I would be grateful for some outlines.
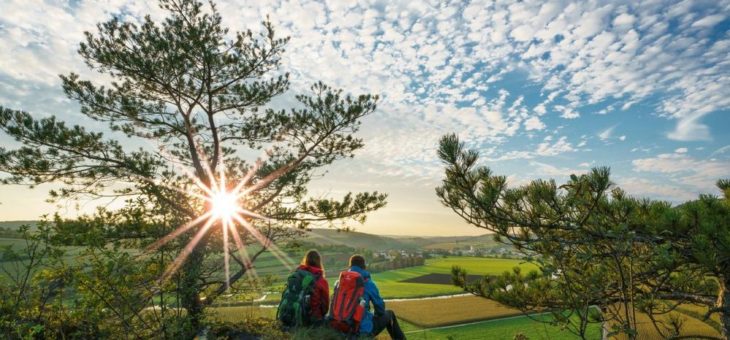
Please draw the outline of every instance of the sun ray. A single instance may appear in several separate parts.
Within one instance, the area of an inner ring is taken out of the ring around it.
[[[180,226],[165,236],[159,239],[150,245],[145,249],[145,252],[149,252],[156,251],[160,247],[173,239],[186,232],[204,220],[208,218],[212,215],[212,212],[207,212],[193,220],[190,221]]]
[[[215,175],[213,170],[210,166],[210,161],[205,153],[200,148],[196,143],[195,149],[199,159],[204,172],[207,176],[210,183],[210,189],[216,192],[221,192],[224,187],[220,187],[216,180]]]
[[[243,218],[237,215],[232,216],[247,229],[258,241],[261,245],[270,250],[273,255],[283,264],[290,270],[294,269],[293,268],[291,259],[285,254],[268,238],[260,233],[256,228]]]
[[[171,162],[173,166],[182,172],[199,188],[204,191],[205,195],[211,196],[213,193],[210,188],[203,183],[200,179],[187,168],[175,162]],[[163,148],[158,146],[158,149],[163,156],[163,157],[174,158]],[[214,183],[216,181],[213,179],[211,179],[211,183]]]
[[[224,158],[220,151],[215,167],[209,162],[206,154],[196,146],[196,151],[201,161],[202,173],[192,173],[190,169],[179,164],[173,164],[187,177],[191,180],[194,185],[188,192],[178,191],[202,200],[206,203],[206,212],[189,222],[182,225],[149,246],[146,251],[154,251],[171,240],[196,227],[205,221],[203,225],[166,270],[163,276],[163,280],[167,279],[182,267],[192,251],[215,223],[219,223],[222,230],[222,236],[225,283],[226,290],[230,289],[231,282],[230,269],[230,242],[234,243],[245,270],[244,275],[255,282],[259,279],[257,272],[253,266],[252,260],[238,230],[237,225],[241,224],[242,233],[249,232],[260,245],[268,250],[289,270],[293,269],[294,261],[270,239],[264,235],[250,223],[250,219],[272,220],[267,217],[243,207],[242,201],[248,195],[261,189],[289,171],[295,165],[297,161],[290,162],[268,174],[254,183],[252,182],[263,163],[260,156],[231,190],[226,173]],[[197,192],[196,188],[202,190],[202,195]]]
[[[251,180],[262,164],[263,163],[260,158],[259,158],[244,176],[236,186],[231,192],[235,194],[240,197],[239,195],[244,186]]]
[[[234,223],[230,223],[229,227],[238,251],[241,258],[241,260],[246,268],[245,274],[249,274],[255,280],[259,279],[255,269],[252,264],[247,250],[239,235]]]
[[[254,192],[255,192],[261,189],[280,177],[290,171],[292,167],[296,164],[296,161],[293,161],[275,170],[254,184],[244,190],[238,195],[242,197]]]
[[[190,242],[186,246],[176,258],[168,267],[166,271],[163,275],[162,282],[167,281],[172,274],[174,274],[185,261],[195,247],[200,241],[210,228],[216,220],[211,218],[206,223],[196,234]]]
[[[248,184],[259,169],[263,163],[262,158],[257,158],[255,163],[241,179],[231,192],[238,197],[241,198],[246,195],[241,195],[241,191],[246,184]]]
[[[225,282],[226,286],[226,290],[230,290],[230,270],[229,266],[228,233],[229,229],[228,226],[230,222],[229,219],[224,219],[222,222],[223,240],[224,260]]]
[[[236,211],[237,213],[252,217],[258,219],[264,220],[267,221],[271,220],[270,218],[259,214],[255,213],[243,208],[239,207]]]

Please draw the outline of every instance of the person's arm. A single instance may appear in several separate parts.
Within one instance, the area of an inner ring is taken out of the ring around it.
[[[375,283],[369,280],[366,285],[371,289],[368,289],[368,294],[370,295],[370,299],[374,309],[374,314],[378,316],[385,314],[385,305],[384,301],[380,295],[379,290],[375,284]]]
[[[328,314],[329,308],[330,299],[329,294],[329,288],[328,283],[326,279],[322,279],[323,282],[322,287],[322,300],[323,304],[322,309],[323,317]]]
[[[324,314],[322,314],[322,305],[321,307],[322,300],[322,296],[321,298],[322,292],[319,286],[321,286],[319,282],[315,282],[314,290],[313,290],[310,301],[311,313],[312,318],[318,320],[323,318]]]

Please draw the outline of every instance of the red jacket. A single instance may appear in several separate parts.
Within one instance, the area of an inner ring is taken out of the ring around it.
[[[298,268],[309,272],[320,277],[315,283],[315,287],[310,300],[311,302],[312,320],[318,320],[323,319],[329,310],[329,289],[327,280],[323,277],[323,272],[321,268],[307,265],[300,265]]]

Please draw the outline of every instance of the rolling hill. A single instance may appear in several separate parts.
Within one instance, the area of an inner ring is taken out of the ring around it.
[[[314,228],[307,231],[303,240],[318,245],[343,245],[354,248],[364,248],[376,251],[393,250],[421,250],[428,249],[432,250],[439,249],[448,250],[468,248],[472,246],[480,248],[496,248],[504,246],[494,242],[491,235],[471,236],[436,236],[430,237],[377,235],[354,231],[343,231],[327,228]],[[0,221],[0,230],[14,230],[23,225],[35,225],[38,221],[24,220],[22,221]]]

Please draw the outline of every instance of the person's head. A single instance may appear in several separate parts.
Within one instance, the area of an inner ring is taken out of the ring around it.
[[[356,255],[351,256],[349,260],[349,265],[350,267],[355,266],[357,266],[363,269],[366,269],[366,264],[365,260],[363,256],[358,254],[354,254]]]
[[[312,249],[312,250],[307,251],[303,258],[302,257],[301,265],[306,265],[314,267],[316,267],[324,269],[322,263],[320,254],[316,250]]]

